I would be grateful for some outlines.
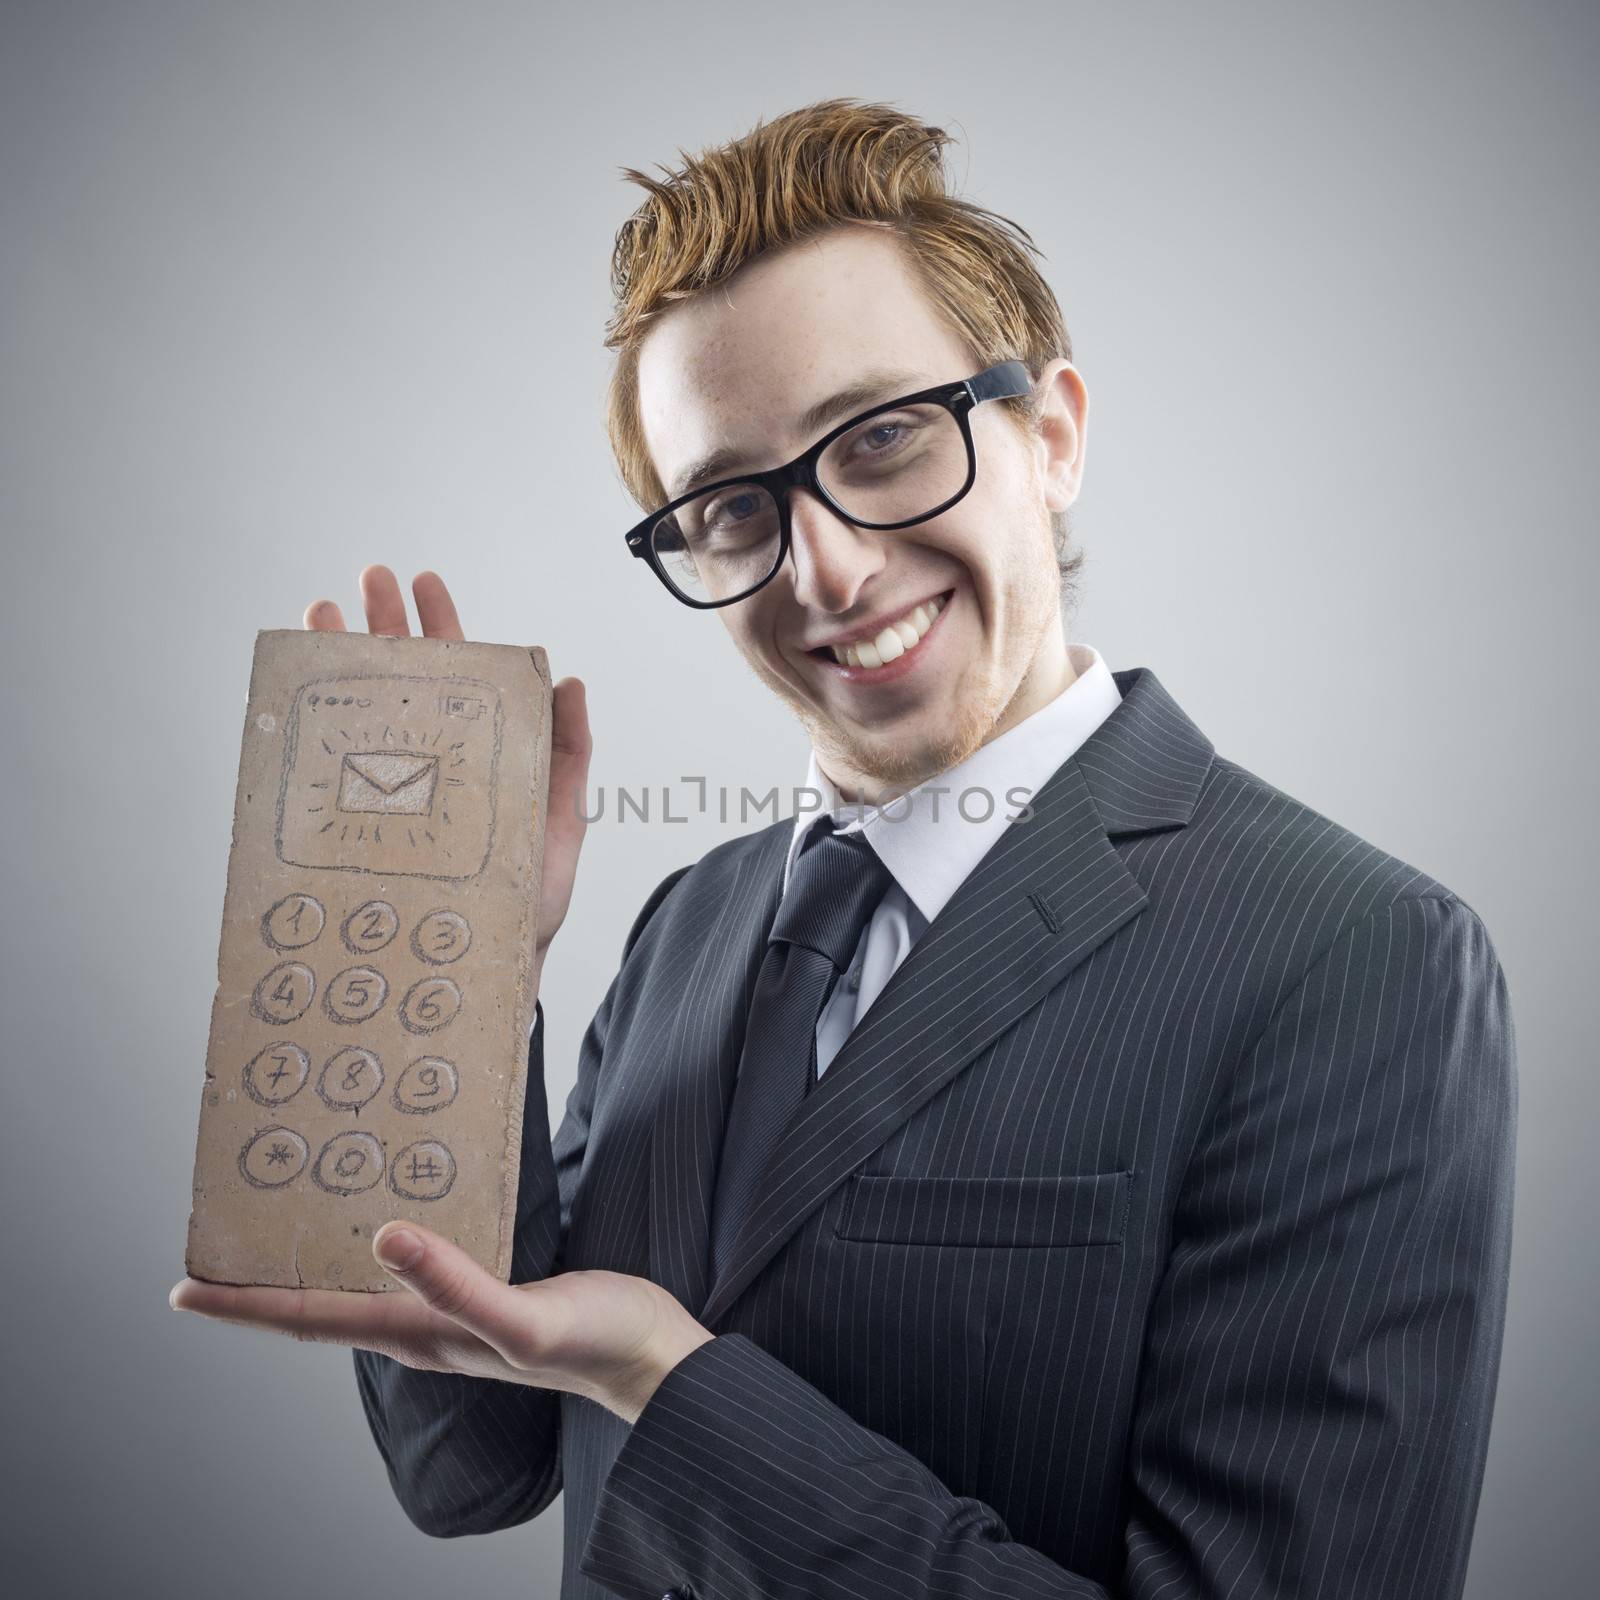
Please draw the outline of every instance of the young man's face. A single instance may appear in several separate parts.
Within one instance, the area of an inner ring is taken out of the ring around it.
[[[1049,700],[1073,680],[1060,621],[1060,584],[1049,515],[1077,498],[1088,400],[1076,370],[1059,360],[1044,372],[1045,419],[1040,437],[1029,436],[998,401],[977,406],[970,415],[978,471],[970,492],[946,513],[892,533],[854,527],[805,490],[792,495],[792,548],[781,570],[757,594],[715,611],[758,676],[791,707],[807,730],[822,769],[847,798],[871,801],[942,772]],[[644,340],[639,365],[640,414],[652,460],[670,497],[691,463],[720,450],[737,457],[724,476],[790,461],[835,423],[907,392],[968,377],[980,364],[934,310],[893,237],[882,230],[848,227],[754,261],[728,282],[672,308]],[[899,657],[878,667],[841,664],[822,646],[910,618],[913,632],[929,614],[928,603],[943,604],[929,629]],[[876,372],[887,375],[881,390],[850,402],[823,426],[801,436],[797,417]]]

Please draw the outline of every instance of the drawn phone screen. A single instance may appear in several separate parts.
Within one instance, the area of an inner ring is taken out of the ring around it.
[[[442,683],[417,675],[390,675],[317,679],[300,687],[288,720],[276,839],[278,855],[284,863],[354,873],[386,873],[459,882],[477,876],[487,865],[493,846],[496,780],[503,721],[501,695],[489,682],[455,679]]]
[[[197,1146],[186,1268],[192,1276],[227,1282],[386,1291],[394,1282],[370,1257],[371,1234],[392,1217],[412,1217],[451,1237],[503,1281],[508,1278],[533,1000],[529,979],[541,873],[552,708],[548,663],[540,648],[275,629],[258,634],[246,715]]]

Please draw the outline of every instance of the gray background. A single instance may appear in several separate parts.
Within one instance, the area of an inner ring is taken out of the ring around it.
[[[1521,1048],[1521,1125],[1511,1312],[1469,1594],[1579,1592],[1592,1573],[1595,1305],[1595,747],[1590,674],[1596,577],[1597,13],[1591,4],[1161,7],[987,4],[602,6],[584,18],[515,5],[5,4],[0,49],[0,525],[4,535],[4,982],[8,1577],[27,1595],[273,1596],[308,1583],[351,1600],[418,1592],[553,1595],[561,1559],[560,1511],[489,1540],[431,1542],[395,1506],[361,1414],[347,1354],[175,1315],[165,1301],[181,1261],[242,712],[253,637],[327,593],[358,617],[355,574],[368,561],[444,573],[473,638],[546,645],[557,673],[586,679],[597,741],[591,787],[800,782],[805,742],[710,617],[673,607],[619,543],[632,517],[601,431],[610,238],[638,197],[619,177],[826,94],[887,99],[957,132],[965,193],[1030,227],[1046,253],[1093,402],[1079,528],[1091,560],[1073,628],[1118,667],[1150,665],[1225,754],[1450,885],[1485,916],[1509,976]],[[741,827],[608,816],[588,836],[574,909],[546,970],[551,1105],[560,1116],[583,1029],[614,970],[628,922],[659,878]]]

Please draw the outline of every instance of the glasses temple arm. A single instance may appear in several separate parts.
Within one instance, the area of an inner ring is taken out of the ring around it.
[[[975,404],[992,399],[1016,397],[1030,392],[1033,386],[1032,379],[1024,362],[1013,360],[999,364],[967,381],[967,387]]]

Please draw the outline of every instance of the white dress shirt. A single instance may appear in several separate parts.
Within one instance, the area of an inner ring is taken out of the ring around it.
[[[818,1079],[914,945],[975,866],[1042,785],[1120,703],[1121,694],[1106,664],[1092,645],[1071,642],[1067,652],[1078,677],[1054,699],[956,765],[879,808],[845,801],[810,754],[805,791],[821,796],[821,808],[798,812],[784,871],[784,891],[805,837],[823,814],[831,814],[839,833],[861,831],[893,878],[862,934],[851,965],[835,985],[816,1026]]]

